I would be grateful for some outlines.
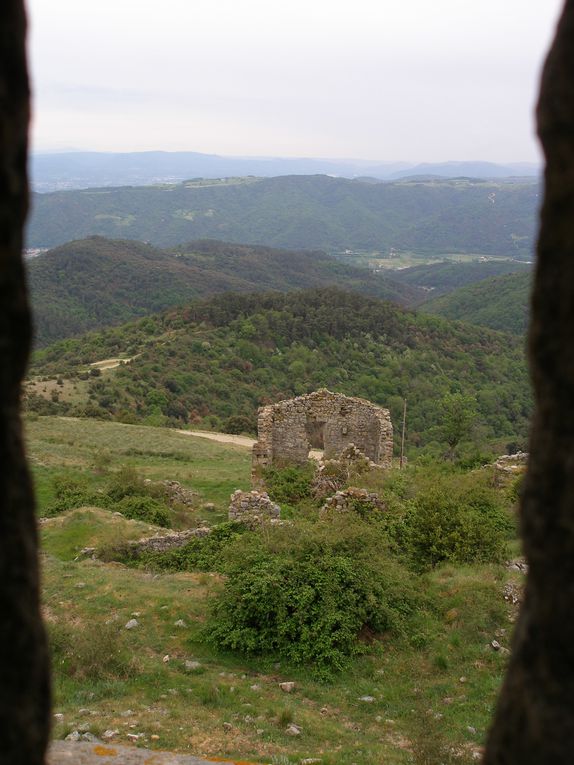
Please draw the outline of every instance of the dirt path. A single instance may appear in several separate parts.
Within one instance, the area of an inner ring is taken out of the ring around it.
[[[204,438],[222,443],[228,443],[246,447],[247,448],[252,448],[255,442],[255,439],[246,436],[230,434],[210,432],[205,431],[187,430],[179,429],[176,432],[186,435]]]
[[[111,369],[119,366],[123,363],[128,363],[141,354],[136,355],[131,357],[125,358],[111,358],[102,360],[88,364],[91,368],[105,369]]]
[[[245,447],[251,449],[257,440],[246,436],[230,434],[210,432],[206,431],[186,430],[181,429],[176,432],[186,435],[204,438],[222,443],[229,443]],[[319,461],[323,456],[323,451],[312,449],[309,453],[309,458]]]

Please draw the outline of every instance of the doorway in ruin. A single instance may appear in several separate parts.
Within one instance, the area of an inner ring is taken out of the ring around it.
[[[324,435],[326,422],[324,421],[319,421],[309,418],[308,418],[305,425],[305,429],[310,450],[311,449],[324,451],[325,445]]]

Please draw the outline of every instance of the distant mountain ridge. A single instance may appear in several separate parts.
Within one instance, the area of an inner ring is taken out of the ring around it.
[[[409,163],[392,161],[388,162],[348,159],[249,157],[232,157],[194,152],[165,152],[157,151],[128,153],[78,152],[32,153],[30,165],[33,190],[46,192],[62,189],[76,189],[105,186],[146,185],[161,182],[175,182],[197,177],[215,178],[253,175],[263,177],[298,174],[328,174],[344,178],[369,177],[380,179],[396,179],[414,175],[433,175],[445,177],[463,176],[481,178],[500,178],[514,176],[537,176],[541,169],[533,163],[517,163],[503,164],[484,162]]]
[[[65,191],[33,195],[32,213],[27,228],[28,247],[51,247],[91,235],[146,241],[161,247],[175,246],[182,242],[206,238],[292,249],[319,249],[334,253],[348,249],[389,253],[394,250],[436,255],[463,253],[531,259],[539,201],[539,184],[533,179],[517,183],[462,179],[456,180],[400,181],[381,183],[328,177],[294,175],[270,178],[239,178],[222,181],[192,181],[178,184]]]

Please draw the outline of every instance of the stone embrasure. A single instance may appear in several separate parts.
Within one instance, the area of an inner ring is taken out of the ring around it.
[[[306,464],[311,448],[323,448],[325,458],[338,457],[351,443],[363,455],[376,464],[385,467],[391,467],[393,443],[393,432],[389,411],[363,399],[350,397],[323,389],[261,408],[258,417],[258,439],[253,448],[252,461],[254,482],[258,482],[262,470],[273,465],[294,464]]]
[[[280,507],[272,501],[266,492],[236,490],[231,496],[231,500],[229,508],[228,515],[230,521],[240,521],[250,523],[259,523],[266,520],[271,521],[279,519],[280,513]]]

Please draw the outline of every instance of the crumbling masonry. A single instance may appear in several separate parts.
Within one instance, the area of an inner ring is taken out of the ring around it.
[[[305,464],[312,448],[323,449],[326,458],[337,458],[349,444],[353,444],[367,457],[375,463],[384,467],[391,467],[393,443],[393,434],[389,411],[364,399],[349,397],[322,389],[321,390],[260,408],[258,418],[258,440],[254,445],[252,455],[253,478],[256,483],[263,469],[273,465]]]

